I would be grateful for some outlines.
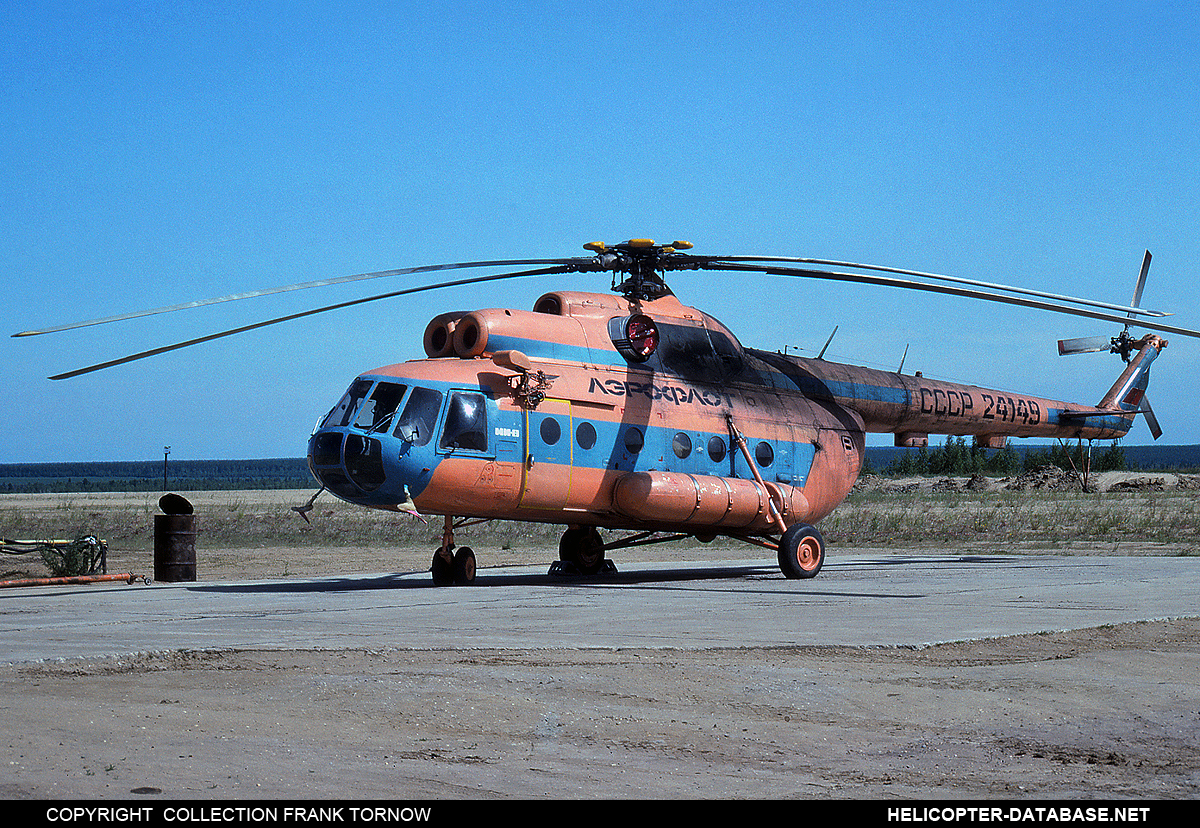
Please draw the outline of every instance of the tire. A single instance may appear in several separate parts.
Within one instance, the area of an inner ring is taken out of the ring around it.
[[[595,527],[567,528],[560,541],[559,550],[560,560],[570,563],[581,575],[595,575],[604,565],[605,557],[603,541],[599,532]]]
[[[431,567],[432,578],[435,586],[445,586],[454,583],[454,578],[453,565],[447,562],[441,555],[439,550],[434,551]]]
[[[461,585],[469,585],[474,583],[476,572],[476,560],[473,551],[470,547],[462,547],[454,554],[453,565],[453,583]]]
[[[785,531],[779,543],[778,557],[780,568],[786,578],[807,579],[815,577],[822,567],[825,555],[825,546],[822,536],[815,527],[807,524],[796,524]]]

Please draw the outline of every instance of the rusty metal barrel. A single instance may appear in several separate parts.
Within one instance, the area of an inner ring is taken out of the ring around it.
[[[177,494],[169,493],[160,498],[159,505],[164,514],[154,516],[154,580],[161,582],[190,582],[196,580],[195,517],[192,505],[187,499]]]

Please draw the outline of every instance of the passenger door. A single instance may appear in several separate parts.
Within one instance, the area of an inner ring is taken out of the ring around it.
[[[571,403],[567,400],[548,398],[540,403],[536,410],[525,410],[525,454],[522,491],[519,507],[533,509],[560,509],[566,504],[570,494],[573,457],[573,423]]]

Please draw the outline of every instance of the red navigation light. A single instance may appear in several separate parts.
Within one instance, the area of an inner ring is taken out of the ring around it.
[[[641,314],[630,316],[625,325],[625,332],[632,354],[636,359],[645,360],[653,354],[659,344],[659,332],[653,320],[648,316]]]

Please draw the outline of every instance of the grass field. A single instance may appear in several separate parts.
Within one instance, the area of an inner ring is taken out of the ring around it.
[[[819,525],[834,556],[840,550],[866,547],[899,551],[958,549],[977,554],[1050,553],[1061,554],[1200,555],[1200,495],[1194,489],[1146,486],[1097,493],[1050,489],[938,490],[938,481],[893,482],[862,486]],[[388,571],[426,567],[433,548],[440,544],[442,520],[432,515],[426,523],[408,516],[362,509],[322,495],[306,522],[291,507],[304,505],[312,493],[303,489],[187,492],[196,512],[198,558],[213,572],[258,577]],[[13,494],[0,496],[0,537],[10,539],[75,538],[91,534],[106,540],[110,550],[110,570],[128,560],[145,572],[153,555],[153,516],[158,513],[158,493],[94,493],[86,494]],[[554,558],[562,526],[497,521],[459,531],[457,542],[475,547],[481,566],[516,564]],[[635,560],[678,560],[770,554],[720,537],[708,546],[692,541],[641,547],[619,553],[619,558]],[[49,575],[38,555],[2,556],[0,574],[7,579]]]

